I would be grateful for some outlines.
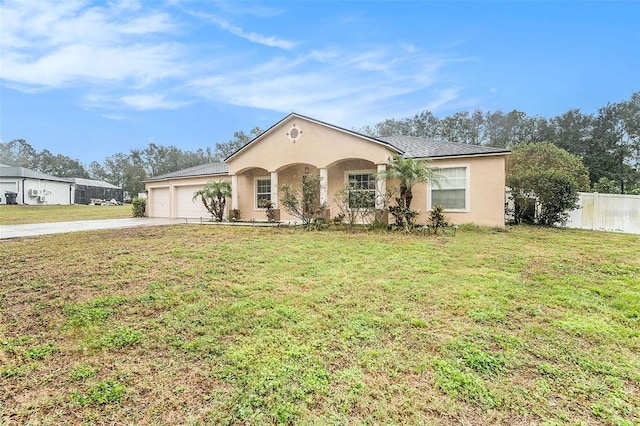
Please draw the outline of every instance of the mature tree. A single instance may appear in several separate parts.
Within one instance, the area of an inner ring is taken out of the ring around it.
[[[263,130],[259,127],[254,127],[247,135],[242,131],[234,132],[234,138],[225,143],[216,143],[214,158],[215,161],[222,161],[240,149],[254,139],[262,134]]]
[[[78,160],[59,154],[55,155],[45,149],[38,154],[36,158],[36,163],[34,168],[38,171],[59,177],[66,177],[89,178],[90,176],[82,163]]]
[[[137,164],[127,164],[123,170],[122,181],[122,186],[123,190],[127,192],[130,196],[134,196],[145,191],[145,186],[144,181],[147,177],[146,173],[143,167]]]
[[[467,112],[458,112],[451,116],[445,118],[440,122],[439,131],[436,136],[437,138],[453,142],[479,145],[481,141],[482,133],[484,129],[484,118],[482,112],[476,110],[471,115]]]
[[[0,163],[5,163],[12,166],[18,166],[35,169],[35,166],[37,162],[37,151],[23,139],[15,139],[5,143],[0,143]]]
[[[396,153],[387,165],[386,170],[377,174],[378,179],[396,180],[399,186],[399,196],[395,199],[396,205],[389,208],[390,212],[395,216],[397,225],[402,226],[408,231],[413,225],[413,221],[416,215],[415,211],[411,210],[411,204],[413,197],[412,189],[417,183],[424,182],[436,182],[438,178],[437,173],[431,166],[429,160],[416,160],[412,158],[405,158]]]
[[[137,164],[143,167],[148,176],[157,176],[185,168],[182,160],[183,154],[181,150],[174,146],[161,146],[151,142],[147,147],[141,150],[131,150],[131,156],[133,163]]]
[[[32,146],[22,139],[17,139],[4,144],[0,142],[0,163],[5,163],[9,165],[25,167],[48,174],[59,177],[71,177],[88,178],[89,174],[82,163],[79,161],[60,154],[54,154],[46,149],[38,153]]]
[[[595,118],[591,115],[581,113],[579,109],[572,109],[549,120],[550,131],[545,136],[549,136],[544,140],[553,142],[557,146],[579,157],[584,158],[589,154],[589,146]]]
[[[485,119],[485,144],[489,146],[503,148],[511,148],[519,144],[533,141],[533,135],[535,127],[535,119],[529,117],[523,112],[514,110],[506,114],[499,110],[492,113],[487,113]]]
[[[194,192],[193,197],[194,202],[199,196],[205,208],[212,214],[212,217],[219,222],[223,220],[226,207],[226,201],[227,197],[231,196],[231,190],[232,192],[230,181],[221,181],[210,182],[202,189]]]
[[[107,173],[105,169],[101,164],[96,161],[92,161],[89,165],[89,169],[88,171],[91,179],[106,181],[107,181]]]
[[[551,226],[565,221],[569,210],[577,208],[578,190],[589,190],[589,178],[587,169],[579,158],[560,148],[550,143],[520,145],[514,149],[509,160],[507,172],[507,186],[511,188],[511,194],[515,205],[514,218],[516,222],[531,221]],[[535,206],[536,200],[540,207],[540,214],[535,218]]]
[[[628,186],[640,183],[640,91],[633,94],[630,100],[616,104],[609,104],[599,110],[595,122],[588,154],[585,158],[585,162],[589,168],[592,180],[598,181],[603,177],[618,182],[620,193],[627,193]]]

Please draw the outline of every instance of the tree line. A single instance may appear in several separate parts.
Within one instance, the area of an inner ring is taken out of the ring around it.
[[[607,104],[591,115],[574,108],[555,117],[530,116],[520,111],[460,112],[440,119],[429,111],[420,112],[413,117],[385,120],[375,125],[353,130],[374,137],[402,135],[430,138],[462,143],[512,149],[524,144],[548,142],[579,157],[588,169],[592,190],[610,193],[640,193],[640,92],[634,92],[628,100]],[[38,152],[22,139],[0,144],[0,162],[29,168],[60,177],[81,177],[107,181],[134,195],[144,190],[143,179],[214,161],[221,161],[262,133],[262,129],[256,127],[247,133],[241,131],[235,132],[231,140],[215,144],[215,148],[208,147],[194,151],[182,150],[175,146],[162,146],[151,143],[144,149],[132,149],[128,152],[111,155],[101,163],[93,161],[86,167],[77,160],[45,150]]]
[[[494,112],[459,112],[441,119],[435,116],[429,111],[424,111],[410,118],[385,120],[373,126],[366,126],[356,131],[374,137],[401,135],[422,137],[462,143],[512,149],[524,144],[549,142],[579,157],[588,169],[592,189],[599,192],[618,193],[640,193],[640,92],[634,92],[629,99],[618,103],[609,103],[594,114],[586,114],[575,108],[552,118],[531,116],[516,110],[506,113],[499,110]]]
[[[95,161],[86,166],[79,161],[60,154],[55,155],[45,149],[39,152],[23,139],[16,139],[6,143],[0,143],[0,163],[12,166],[20,166],[59,177],[75,177],[102,180],[122,188],[132,196],[144,191],[144,179],[211,162],[221,161],[263,132],[257,127],[247,133],[241,131],[235,132],[233,138],[227,142],[216,143],[214,151],[209,147],[193,151],[183,150],[175,146],[163,146],[152,143],[142,149],[132,149],[125,153],[117,153],[105,158],[102,163]]]

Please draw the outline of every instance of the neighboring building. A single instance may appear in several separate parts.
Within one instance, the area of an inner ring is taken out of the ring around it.
[[[270,199],[278,209],[278,187],[284,184],[293,184],[307,173],[319,173],[323,181],[319,200],[328,204],[331,218],[339,211],[333,200],[335,195],[347,182],[356,180],[368,191],[383,193],[394,183],[375,180],[375,174],[386,169],[386,165],[394,154],[420,159],[425,158],[432,160],[432,166],[439,168],[443,178],[438,185],[419,184],[414,186],[412,208],[418,211],[417,223],[427,223],[432,205],[439,204],[445,206],[445,214],[453,223],[475,223],[481,225],[504,226],[505,173],[508,150],[403,136],[373,138],[304,116],[292,113],[226,159],[224,163],[212,163],[151,178],[145,183],[148,194],[147,213],[150,217],[209,217],[208,213],[199,201],[192,201],[193,193],[212,180],[227,180],[231,182],[232,194],[228,209],[239,209],[243,220],[265,220],[265,211],[258,206],[260,199]],[[296,220],[280,210],[280,220],[289,221]]]
[[[54,205],[87,204],[91,198],[96,198],[108,200],[115,199],[119,202],[123,202],[123,190],[106,182],[79,178],[61,178],[22,167],[17,167],[0,164],[0,204],[7,204],[5,192],[12,192],[17,194],[16,199],[17,204],[32,205]]]
[[[120,203],[124,203],[124,193],[123,189],[111,184],[107,182],[81,178],[72,178],[67,179],[74,184],[74,191],[73,204],[89,204],[91,199],[99,199],[108,201],[114,199]]]
[[[7,204],[6,192],[18,193],[16,199],[17,204],[37,205],[56,204],[60,204],[67,205],[72,204],[73,195],[72,190],[72,184],[66,179],[53,176],[22,167],[7,166],[0,164],[0,192],[1,204]]]

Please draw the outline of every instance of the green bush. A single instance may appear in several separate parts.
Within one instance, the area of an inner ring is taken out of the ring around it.
[[[146,199],[139,197],[134,197],[132,201],[132,213],[133,217],[144,217],[146,212]]]
[[[438,235],[438,230],[448,226],[448,223],[443,213],[444,207],[439,205],[435,205],[429,215],[429,221],[434,234]]]
[[[515,208],[513,214],[515,223],[529,222],[549,226],[565,223],[569,212],[577,207],[578,191],[589,190],[589,177],[587,169],[579,158],[550,143],[523,144],[514,149],[509,160],[506,184],[512,190],[511,195],[513,199]],[[535,209],[538,204],[539,210]]]

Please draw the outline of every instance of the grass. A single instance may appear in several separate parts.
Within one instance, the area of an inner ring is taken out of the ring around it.
[[[449,424],[640,425],[640,236],[572,230],[517,227],[507,232],[461,226],[456,236],[441,237],[375,233],[307,232],[291,229],[183,225],[94,232],[96,239],[77,233],[2,242],[0,293],[0,424]]]
[[[0,225],[9,225],[60,222],[69,221],[88,220],[109,219],[128,218],[132,217],[132,208],[130,204],[119,206],[102,206],[80,205],[63,205],[41,206],[17,205],[0,205]]]

